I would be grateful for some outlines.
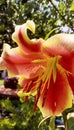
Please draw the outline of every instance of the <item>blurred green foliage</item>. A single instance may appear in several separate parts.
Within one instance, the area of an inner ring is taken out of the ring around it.
[[[11,100],[8,98],[6,99],[1,99],[0,102],[0,130],[17,130],[15,129],[20,130],[48,130],[48,126],[47,126],[45,121],[38,129],[38,126],[43,117],[42,116],[42,115],[38,109],[35,113],[33,110],[33,101],[31,100],[30,99],[28,103],[20,102],[20,100]],[[2,113],[1,111],[2,109]]]
[[[0,84],[1,86],[4,82],[4,80],[0,80]]]
[[[69,130],[74,130],[74,117],[70,117],[68,121],[68,124]]]
[[[2,48],[4,42],[11,44],[13,46],[17,45],[12,41],[12,40],[11,36],[13,32],[16,25],[19,24],[23,24],[25,22],[29,19],[34,20],[34,21],[36,24],[36,33],[34,37],[38,38],[41,37],[45,38],[46,34],[47,34],[52,30],[55,28],[59,27],[58,29],[53,32],[52,31],[52,35],[56,33],[63,32],[73,33],[74,31],[74,4],[73,0],[49,0],[51,1],[47,0],[0,0],[0,48]]]

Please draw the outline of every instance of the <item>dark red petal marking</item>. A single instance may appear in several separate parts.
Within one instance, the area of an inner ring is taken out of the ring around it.
[[[46,84],[43,97],[42,108],[44,106],[47,95],[48,89],[48,85],[47,84],[49,83],[46,83]]]

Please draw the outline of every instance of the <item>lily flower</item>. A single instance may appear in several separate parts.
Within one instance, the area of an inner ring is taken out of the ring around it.
[[[35,23],[32,21],[28,20],[25,24],[16,26],[15,31],[12,35],[12,39],[18,44],[18,47],[14,48],[12,48],[7,44],[4,45],[3,53],[2,53],[0,61],[0,68],[3,69],[7,69],[9,74],[13,76],[14,75],[19,76],[19,83],[22,87],[22,92],[20,93],[23,93],[24,96],[31,96],[29,95],[35,96],[35,101],[34,110],[38,106],[44,117],[57,115],[61,113],[66,109],[71,107],[72,105],[72,100],[74,92],[74,34],[68,34],[60,33],[62,34],[57,34],[45,40],[41,38],[37,39],[29,39],[27,32],[27,28],[28,29],[34,33],[35,33]],[[18,94],[21,95],[23,95],[22,94]]]
[[[24,76],[29,77],[30,74],[34,74],[33,73],[34,70],[35,72],[40,68],[42,68],[39,66],[42,66],[38,63],[32,63],[33,60],[40,59],[44,59],[44,56],[40,53],[43,53],[39,50],[41,50],[41,45],[44,40],[42,39],[37,39],[39,40],[34,39],[30,40],[27,35],[27,29],[31,30],[34,34],[35,26],[35,25],[33,21],[27,21],[25,24],[21,25],[17,25],[15,29],[15,31],[12,35],[12,39],[16,42],[17,42],[18,46],[14,48],[11,48],[11,46],[5,43],[3,46],[3,50],[2,54],[0,58],[0,68],[1,70],[6,69],[7,69],[10,76],[17,75],[26,75]],[[23,35],[24,33],[24,37]]]

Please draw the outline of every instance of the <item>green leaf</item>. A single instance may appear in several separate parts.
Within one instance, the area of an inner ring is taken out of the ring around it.
[[[62,12],[60,13],[65,12],[66,8],[63,2],[61,3],[60,3],[58,7],[60,8],[58,9]]]
[[[49,130],[55,130],[55,117],[51,117],[50,121],[49,128],[52,128]]]
[[[72,118],[69,118],[68,123],[69,130],[74,130],[74,117],[70,117]]]
[[[70,10],[73,10],[74,12],[74,2],[73,2],[70,8]]]
[[[51,117],[49,116],[41,120],[38,126],[38,129],[42,123],[49,118]]]
[[[45,37],[45,40],[47,40],[52,33],[58,29],[60,28],[58,27],[53,29],[48,33],[47,34]]]

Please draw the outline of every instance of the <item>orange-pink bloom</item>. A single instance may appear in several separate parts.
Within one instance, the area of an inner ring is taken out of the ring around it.
[[[65,34],[63,33],[55,35],[45,40],[41,38],[37,39],[29,39],[28,35],[27,34],[27,29],[28,29],[34,33],[35,33],[35,25],[33,21],[28,20],[25,24],[16,26],[15,31],[12,35],[12,38],[18,45],[19,46],[15,48],[11,48],[10,45],[4,43],[3,52],[0,58],[0,69],[7,69],[10,76],[17,75],[15,76],[19,76],[19,82],[22,87],[23,92],[28,96],[31,95],[35,96],[35,108],[38,106],[44,117],[47,116],[54,116],[59,114],[65,110],[67,108],[71,107],[72,105],[72,97],[74,93],[74,34]]]

